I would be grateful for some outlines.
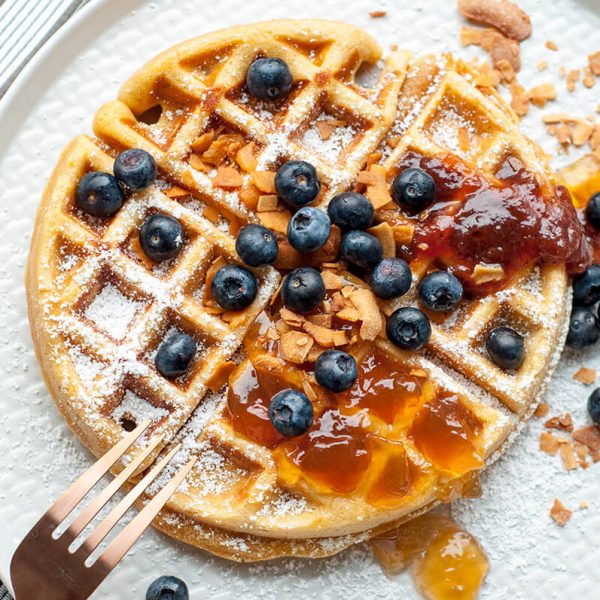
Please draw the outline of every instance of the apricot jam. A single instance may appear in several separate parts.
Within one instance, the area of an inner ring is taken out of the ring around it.
[[[427,600],[475,600],[489,568],[488,560],[479,542],[453,520],[446,509],[437,509],[400,526],[392,531],[373,538],[370,542],[374,555],[387,575],[394,576],[411,567],[412,576],[418,590]]]
[[[272,448],[282,441],[283,436],[276,431],[271,422],[268,415],[268,409],[272,396],[284,389],[292,387],[291,382],[275,373],[259,367],[255,367],[250,361],[246,359],[232,374],[229,381],[227,400],[227,406],[233,429],[256,443]]]
[[[417,373],[406,366],[392,359],[380,350],[374,348],[364,353],[358,361],[358,378],[356,384],[346,392],[339,395],[339,403],[350,411],[355,408],[368,411],[369,415],[375,416],[389,424],[400,421],[406,426],[410,424],[414,415],[423,403],[425,398],[433,397],[432,383],[428,380],[426,372]]]
[[[294,484],[300,475],[318,489],[345,494],[355,490],[371,459],[366,440],[368,420],[363,412],[350,416],[342,414],[339,410],[332,408],[325,411],[313,424],[309,432],[297,440],[293,439],[283,442],[274,452],[280,476],[286,483]],[[287,469],[291,464],[298,469]]]
[[[461,404],[456,396],[448,395],[442,395],[431,402],[427,403],[417,415],[408,434],[418,448],[429,461],[439,468],[450,471],[456,475],[460,475],[481,468],[483,464],[483,456],[477,445],[476,438],[482,426],[478,419]]]
[[[409,259],[424,258],[436,261],[454,271],[470,289],[479,292],[490,292],[504,287],[511,278],[536,262],[565,263],[570,273],[580,272],[590,264],[592,257],[591,247],[572,204],[568,190],[562,186],[544,190],[537,178],[515,157],[507,156],[496,173],[494,181],[488,180],[454,156],[425,157],[410,151],[400,161],[398,168],[419,167],[431,175],[436,183],[436,203],[415,220],[415,233],[407,255]],[[477,263],[500,264],[506,274],[503,280],[478,285],[470,278]],[[384,218],[394,221],[393,211],[386,211]]]

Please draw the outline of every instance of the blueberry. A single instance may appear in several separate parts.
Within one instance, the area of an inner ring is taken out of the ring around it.
[[[173,217],[162,214],[154,214],[147,218],[142,225],[139,232],[139,240],[143,250],[148,257],[155,261],[162,261],[170,259],[174,257],[180,252],[183,242],[183,230],[179,221]]]
[[[281,166],[276,173],[275,184],[277,195],[288,205],[295,208],[305,205],[311,202],[318,196],[321,186],[315,167],[309,163],[304,161],[289,161]]]
[[[596,316],[588,308],[584,307],[575,306],[571,314],[570,323],[566,343],[570,347],[579,349],[593,345],[600,339],[600,324]]]
[[[246,78],[246,85],[251,95],[262,100],[276,100],[287,96],[291,90],[293,83],[293,78],[290,70],[286,62],[278,58],[259,58],[253,62],[248,70]]]
[[[587,270],[573,279],[573,304],[583,306],[589,306],[600,300],[600,264],[592,264]]]
[[[409,290],[412,282],[412,274],[409,266],[404,260],[394,257],[382,259],[373,269],[369,278],[369,284],[373,292],[379,297],[383,299],[389,299],[401,296]]]
[[[278,253],[278,245],[274,234],[264,226],[255,224],[251,224],[244,227],[239,231],[236,242],[236,250],[241,259],[248,265],[256,267],[273,263],[277,257]]]
[[[343,230],[359,230],[368,228],[372,224],[374,216],[374,208],[368,198],[362,194],[355,192],[344,192],[334,197],[330,202],[328,206],[328,213],[331,221]]]
[[[510,327],[502,326],[491,331],[486,340],[486,347],[488,354],[492,361],[502,370],[514,370],[520,367],[524,359],[525,354],[524,337]]]
[[[292,247],[301,252],[313,252],[319,249],[325,244],[329,237],[331,230],[331,221],[325,212],[316,208],[307,206],[300,209],[296,212],[288,223],[287,234],[288,240]]]
[[[600,425],[600,388],[596,388],[589,397],[587,405],[588,412],[592,420],[596,425]]]
[[[292,271],[285,277],[281,291],[282,300],[285,307],[297,313],[303,314],[314,310],[324,299],[326,292],[322,277],[318,271],[309,267],[302,267]]]
[[[408,168],[395,177],[392,183],[391,189],[391,193],[394,200],[400,207],[412,212],[419,212],[425,209],[434,201],[436,193],[436,187],[433,178],[427,173],[421,169],[417,168]]]
[[[453,273],[442,271],[435,271],[425,276],[419,286],[418,292],[420,300],[427,309],[434,311],[448,311],[454,308],[461,301],[463,294],[463,286]]]
[[[76,194],[76,202],[78,207],[83,211],[95,217],[107,217],[117,212],[122,206],[124,199],[123,193],[115,177],[107,173],[101,172],[90,172],[83,176],[79,181]]]
[[[156,180],[157,168],[156,163],[153,157],[146,151],[139,149],[128,149],[117,155],[114,165],[114,171],[116,179],[130,190],[138,191],[146,188]]]
[[[587,220],[592,226],[595,230],[600,230],[600,192],[596,192],[589,200],[586,209],[586,214]]]
[[[421,310],[411,307],[402,307],[393,312],[387,320],[386,327],[386,333],[390,341],[399,347],[406,350],[418,350],[428,343],[431,335],[431,326],[428,318]]]
[[[358,375],[358,370],[356,362],[353,356],[345,352],[337,350],[328,350],[319,355],[315,365],[315,377],[318,383],[325,388],[333,392],[341,392],[348,389],[353,386],[357,379]]]
[[[227,310],[241,310],[249,306],[254,300],[257,294],[258,288],[256,277],[246,268],[230,264],[220,268],[215,275],[211,283],[211,292],[213,297],[220,306]]]
[[[341,241],[340,248],[341,255],[348,261],[364,269],[371,269],[381,261],[383,254],[382,246],[377,238],[363,231],[354,230],[344,234]]]
[[[189,592],[186,584],[179,578],[172,576],[162,576],[155,580],[149,587],[146,593],[146,600],[189,600]]]
[[[184,333],[174,333],[161,343],[155,356],[155,365],[160,374],[167,378],[175,378],[185,373],[196,351],[196,343],[192,337]]]
[[[313,405],[307,396],[303,393],[297,390],[291,389],[285,389],[274,395],[270,402],[268,411],[270,420],[277,431],[282,435],[291,437],[301,435],[307,432],[313,422],[314,414]]]

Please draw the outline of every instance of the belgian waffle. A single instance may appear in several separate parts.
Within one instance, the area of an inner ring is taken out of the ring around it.
[[[207,301],[206,281],[216,263],[239,262],[234,248],[236,231],[245,223],[261,221],[281,234],[290,215],[274,203],[269,174],[287,159],[307,160],[317,167],[323,186],[317,204],[323,207],[336,194],[356,186],[364,190],[376,206],[378,223],[393,230],[398,247],[408,224],[397,220],[381,197],[381,183],[389,181],[400,158],[408,152],[456,157],[492,182],[507,155],[515,157],[545,185],[555,184],[542,152],[519,132],[517,119],[494,90],[464,63],[447,58],[413,61],[408,51],[393,51],[375,82],[367,86],[357,83],[363,67],[380,61],[381,48],[366,32],[348,25],[321,21],[277,21],[228,29],[191,40],[161,54],[124,83],[118,99],[103,106],[94,117],[95,140],[81,135],[67,146],[48,184],[37,217],[29,261],[27,283],[30,321],[38,358],[52,396],[74,432],[98,456],[140,419],[150,416],[154,424],[140,445],[156,444],[149,460],[180,442],[184,449],[170,467],[191,454],[199,456],[193,473],[158,518],[155,526],[173,536],[233,560],[259,560],[284,555],[323,557],[386,529],[467,488],[471,477],[494,458],[535,407],[562,348],[569,308],[566,268],[562,265],[529,265],[500,289],[464,302],[454,315],[432,322],[432,339],[420,353],[401,352],[380,335],[359,339],[358,357],[374,352],[420,383],[419,409],[443,392],[464,421],[475,423],[470,442],[478,460],[465,468],[445,463],[418,443],[414,425],[416,412],[408,412],[409,422],[371,418],[367,426],[373,458],[351,490],[339,492],[294,468],[281,448],[271,449],[238,433],[228,412],[225,374],[246,364],[242,343],[263,311],[277,314],[278,268],[257,268],[260,293],[248,310],[226,314]],[[73,196],[80,177],[90,170],[111,171],[115,154],[128,147],[148,150],[159,166],[159,180],[147,190],[133,194],[116,216],[107,222],[87,217],[76,209]],[[158,267],[144,260],[134,245],[141,220],[154,211],[179,218],[185,230],[185,250],[177,261]],[[265,105],[250,100],[244,88],[245,73],[256,56],[280,57],[290,66],[295,82],[288,100]],[[152,354],[170,330],[190,332],[201,349],[189,375],[170,383],[152,366]],[[508,323],[526,336],[526,360],[515,373],[500,370],[487,356],[483,340],[491,328]],[[401,493],[374,500],[372,491],[393,467],[393,459],[418,473]],[[199,158],[221,134],[239,150],[251,147],[252,161],[222,157],[224,170]],[[365,284],[339,267],[330,268],[350,291],[367,290]],[[378,302],[383,315],[389,315],[398,305],[415,304],[415,287],[397,302]],[[334,120],[337,128],[333,135],[315,145],[317,123]],[[417,283],[432,266],[431,261],[416,257],[410,265]],[[302,328],[290,319],[285,331]]]

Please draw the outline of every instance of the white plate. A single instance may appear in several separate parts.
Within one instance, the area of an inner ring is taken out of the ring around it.
[[[219,0],[214,2],[154,0],[95,1],[62,30],[25,71],[1,107],[2,141],[0,148],[0,257],[0,462],[0,577],[6,581],[12,551],[38,517],[92,459],[60,419],[44,386],[30,340],[24,299],[23,274],[35,210],[45,183],[62,147],[76,133],[90,131],[92,114],[101,103],[115,97],[120,83],[143,62],[174,43],[227,25],[279,17],[318,17],[350,21],[366,28],[386,46],[395,42],[419,52],[458,50],[459,19],[454,2],[443,0],[401,3],[396,0],[353,3],[341,0]],[[481,541],[490,556],[491,568],[481,598],[585,598],[597,594],[600,539],[600,466],[568,473],[561,468],[558,458],[544,455],[537,450],[541,422],[532,422],[504,458],[485,475],[483,499],[458,504],[456,515]],[[149,582],[165,572],[181,576],[190,586],[193,598],[266,598],[300,596],[304,598],[417,598],[407,576],[386,580],[363,545],[326,561],[278,561],[251,567],[227,563],[148,531],[130,554],[103,585],[96,598],[143,598]],[[522,79],[526,85],[558,80],[558,66],[584,67],[587,54],[599,49],[600,11],[599,0],[554,0],[521,0],[534,21],[534,36],[523,45],[524,69]],[[579,426],[586,421],[585,400],[590,390],[570,379],[581,364],[600,368],[599,352],[565,356],[547,394],[554,414],[568,409]],[[569,96],[561,81],[559,101],[548,108],[586,115],[595,112],[600,86]],[[556,496],[573,509],[584,499],[591,507],[577,511],[564,529],[557,528],[547,514]],[[526,127],[551,152],[556,143],[543,134],[539,111],[534,109]],[[369,19],[368,11],[386,8],[387,18]],[[556,54],[544,49],[546,39],[553,39],[561,49]],[[546,58],[552,67],[539,74],[534,65]]]

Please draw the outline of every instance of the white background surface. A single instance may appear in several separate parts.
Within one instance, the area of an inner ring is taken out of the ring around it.
[[[452,0],[401,0],[354,2],[339,0],[243,0],[185,1],[96,0],[63,29],[24,74],[2,105],[0,150],[0,469],[0,577],[6,581],[11,552],[42,512],[92,460],[57,413],[44,386],[30,341],[22,280],[33,219],[43,187],[63,145],[75,134],[90,131],[93,112],[101,103],[116,96],[119,85],[136,68],[168,46],[198,34],[238,23],[285,17],[314,17],[344,20],[366,27],[385,47],[394,42],[418,52],[457,50],[460,19]],[[491,570],[480,596],[485,599],[585,599],[600,596],[600,463],[585,471],[564,472],[558,458],[546,456],[537,450],[541,422],[532,422],[507,453],[484,477],[484,498],[458,504],[456,516],[480,539],[490,558]],[[192,599],[267,598],[417,598],[407,576],[388,580],[362,545],[326,561],[279,561],[255,566],[226,563],[149,530],[94,597],[143,599],[149,582],[165,572],[182,577],[189,584]],[[569,95],[558,77],[558,65],[581,69],[587,62],[587,54],[600,48],[600,0],[521,0],[534,22],[534,36],[521,47],[524,65],[522,81],[527,86],[549,81],[557,83],[560,99],[545,112],[565,111],[582,116],[593,113],[600,98],[600,80],[593,89]],[[600,367],[600,347],[584,353],[566,353],[547,394],[553,415],[568,409],[579,427],[586,422],[585,401],[590,390],[570,379],[580,365]],[[547,515],[556,496],[572,509],[585,499],[590,508],[576,511],[566,528],[560,530]],[[527,131],[552,152],[556,142],[543,133],[540,110],[534,109],[526,124]],[[369,19],[368,12],[379,8],[389,11],[384,19]],[[550,70],[539,74],[534,66],[542,59],[550,61]],[[561,50],[554,54],[543,47],[547,38],[555,41]]]

